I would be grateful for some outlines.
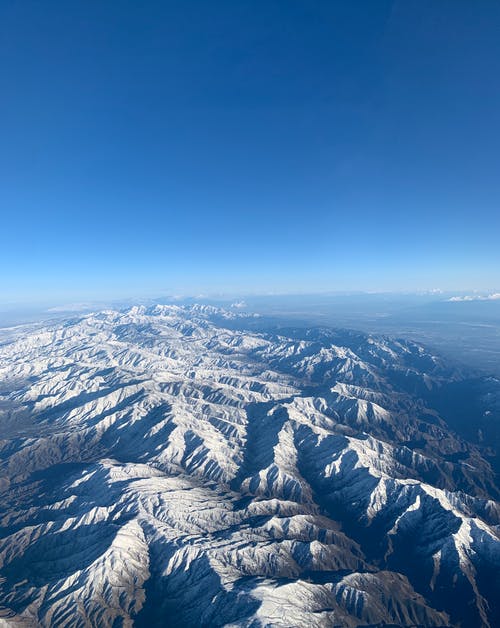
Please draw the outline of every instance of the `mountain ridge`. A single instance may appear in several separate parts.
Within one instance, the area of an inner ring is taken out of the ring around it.
[[[375,624],[493,626],[499,618],[495,598],[500,562],[498,490],[495,475],[480,448],[459,436],[427,401],[437,389],[462,381],[463,375],[415,343],[345,331],[312,330],[265,332],[242,330],[247,315],[209,306],[158,306],[92,313],[40,326],[24,326],[0,337],[0,419],[7,428],[0,444],[2,473],[0,618],[9,625],[106,625],[351,626]]]

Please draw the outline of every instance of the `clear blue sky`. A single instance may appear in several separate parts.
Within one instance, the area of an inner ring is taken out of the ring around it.
[[[490,0],[318,1],[308,0],[49,1],[3,0],[0,5],[0,298],[5,301],[176,293],[356,290],[457,289],[499,289],[500,280],[500,3]]]

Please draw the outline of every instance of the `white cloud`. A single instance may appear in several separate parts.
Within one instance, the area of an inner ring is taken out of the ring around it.
[[[473,295],[468,295],[451,297],[448,301],[453,302],[459,302],[482,301],[487,301],[500,300],[500,293],[493,293],[488,295],[481,295],[477,294]]]
[[[90,310],[96,307],[95,303],[84,302],[82,303],[73,303],[52,307],[46,311],[52,313],[63,312],[77,312],[86,310]]]

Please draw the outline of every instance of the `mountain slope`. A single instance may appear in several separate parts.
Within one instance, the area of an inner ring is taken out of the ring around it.
[[[500,561],[498,493],[494,474],[480,449],[459,437],[426,401],[446,386],[459,384],[463,376],[417,345],[350,332],[318,330],[245,331],[244,317],[205,306],[160,306],[101,312],[48,325],[14,328],[0,338],[0,379],[1,463],[0,616],[7,625],[112,626],[124,625],[353,626],[374,624],[492,626],[500,621],[496,597]]]

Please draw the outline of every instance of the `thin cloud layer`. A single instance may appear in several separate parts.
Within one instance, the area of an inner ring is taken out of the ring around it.
[[[482,301],[487,301],[500,300],[500,293],[493,293],[488,295],[472,295],[456,296],[452,297],[447,301],[454,302],[459,302]]]

